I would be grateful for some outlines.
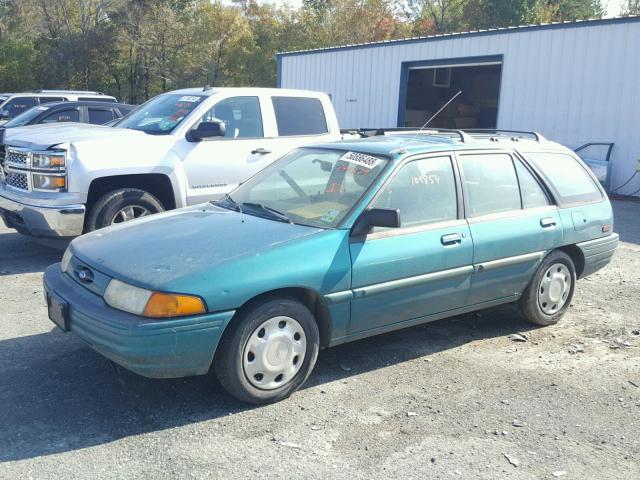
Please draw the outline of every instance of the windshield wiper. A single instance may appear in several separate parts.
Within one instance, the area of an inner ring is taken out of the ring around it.
[[[270,207],[264,205],[260,203],[247,202],[243,202],[241,205],[250,207],[257,208],[264,211],[268,213],[273,217],[281,221],[288,223],[293,223],[291,219],[284,213]]]
[[[239,212],[242,213],[242,210],[240,206],[229,194],[225,194],[221,199],[211,203],[213,203],[218,204],[223,201],[228,201],[232,206],[234,210]]]

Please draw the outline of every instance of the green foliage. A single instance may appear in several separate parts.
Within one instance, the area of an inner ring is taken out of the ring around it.
[[[139,103],[160,92],[187,86],[274,86],[276,78],[276,64],[274,56],[277,52],[383,40],[418,35],[489,28],[523,24],[600,17],[604,10],[601,0],[304,0],[299,9],[251,0],[233,0],[232,4],[218,0],[0,0],[0,91],[17,91],[36,88],[78,88],[105,91],[131,103]],[[639,0],[628,0],[627,13],[640,13]]]

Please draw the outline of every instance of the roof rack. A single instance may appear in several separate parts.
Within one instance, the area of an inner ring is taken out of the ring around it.
[[[465,129],[462,131],[470,135],[478,134],[476,135],[497,136],[504,136],[516,141],[521,138],[525,139],[526,138],[532,139],[538,142],[542,142],[546,140],[542,135],[536,132],[532,131],[509,130],[503,129],[483,129],[478,128],[474,129]]]
[[[357,134],[364,138],[376,136],[382,136],[388,133],[400,133],[420,135],[436,135],[440,134],[450,136],[455,136],[459,137],[460,141],[464,143],[468,143],[473,142],[473,138],[464,131],[455,129],[446,129],[436,128],[420,129],[413,127],[394,127],[390,128],[368,128],[346,129],[341,130],[341,133]]]
[[[80,94],[105,95],[104,94],[103,92],[95,91],[73,90],[53,90],[43,89],[39,89],[37,90],[33,90],[33,93],[48,93],[57,94],[61,93]]]

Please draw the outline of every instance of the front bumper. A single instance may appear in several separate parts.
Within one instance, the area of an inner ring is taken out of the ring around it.
[[[166,320],[154,320],[120,311],[109,307],[102,298],[81,286],[61,271],[59,263],[46,268],[44,276],[44,288],[50,294],[54,293],[68,303],[70,330],[87,343],[100,354],[127,369],[143,376],[153,378],[173,378],[205,374],[209,369],[220,337],[236,311],[230,311]]]
[[[38,205],[10,195],[3,189],[0,193],[0,215],[9,228],[13,228],[24,234],[42,238],[67,239],[81,235],[84,228],[85,206],[81,204],[61,205]]]

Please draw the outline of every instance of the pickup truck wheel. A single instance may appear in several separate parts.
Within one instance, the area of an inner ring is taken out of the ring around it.
[[[301,303],[292,299],[285,298],[265,300],[240,313],[228,328],[221,340],[214,358],[213,367],[219,381],[230,394],[241,401],[254,404],[267,404],[287,398],[301,386],[309,376],[315,364],[319,348],[319,333],[316,321],[310,311]]]
[[[562,251],[553,251],[542,260],[530,284],[525,291],[519,302],[521,312],[526,320],[537,325],[547,326],[557,323],[567,310],[572,300],[576,282],[576,273],[572,259]]]
[[[154,196],[148,192],[140,189],[130,188],[123,188],[108,192],[98,199],[90,210],[86,226],[86,231],[91,231],[163,211],[165,210],[161,202]]]

